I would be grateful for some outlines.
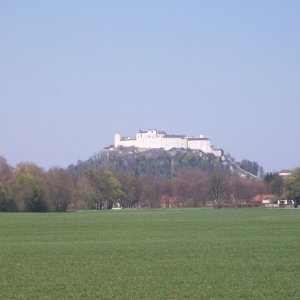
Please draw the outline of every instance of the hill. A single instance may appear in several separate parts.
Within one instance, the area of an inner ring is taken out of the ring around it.
[[[78,161],[77,164],[73,164],[68,167],[68,171],[74,175],[82,175],[89,167],[98,170],[108,170],[114,172],[129,172],[136,176],[151,175],[157,178],[168,179],[175,177],[182,169],[189,168],[196,168],[204,172],[211,172],[215,171],[225,174],[223,175],[234,174],[243,177],[256,177],[256,176],[241,168],[228,154],[221,157],[217,157],[210,153],[205,153],[200,150],[180,149],[172,149],[167,151],[160,149],[143,150],[133,147],[109,147],[99,153],[94,155],[89,159],[85,161]]]

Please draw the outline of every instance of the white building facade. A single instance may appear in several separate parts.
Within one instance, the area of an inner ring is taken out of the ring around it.
[[[142,149],[162,149],[166,150],[177,149],[183,149],[200,150],[205,153],[211,153],[218,157],[222,157],[223,153],[222,149],[215,149],[212,145],[210,139],[203,137],[205,136],[195,137],[187,137],[183,135],[169,135],[165,132],[156,130],[152,130],[144,131],[139,131],[135,137],[123,137],[118,133],[115,134],[115,147],[123,146],[124,147],[134,147]]]

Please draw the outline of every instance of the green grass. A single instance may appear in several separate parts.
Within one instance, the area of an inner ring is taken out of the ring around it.
[[[232,209],[224,210],[202,209],[176,209],[172,210],[148,210],[59,213],[38,214],[26,213],[0,213],[0,299],[300,299],[300,210],[268,209]]]

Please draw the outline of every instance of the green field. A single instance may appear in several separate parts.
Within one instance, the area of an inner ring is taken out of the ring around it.
[[[150,210],[83,212],[35,214],[31,213],[0,213],[0,299],[255,299],[300,299],[300,210],[268,209],[230,209],[226,210],[202,209],[172,209],[168,210]]]

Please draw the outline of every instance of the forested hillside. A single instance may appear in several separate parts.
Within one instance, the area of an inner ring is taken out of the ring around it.
[[[74,165],[68,166],[68,171],[75,176],[82,175],[86,169],[91,168],[98,170],[108,170],[114,172],[130,172],[135,176],[150,175],[160,179],[174,178],[181,170],[187,168],[195,168],[204,172],[209,172],[216,171],[226,175],[232,172],[232,165],[225,159],[218,158],[212,154],[206,154],[201,151],[189,150],[174,150],[166,151],[158,149],[154,149],[145,151],[140,151],[135,148],[114,148],[101,152],[84,162],[79,161]]]

